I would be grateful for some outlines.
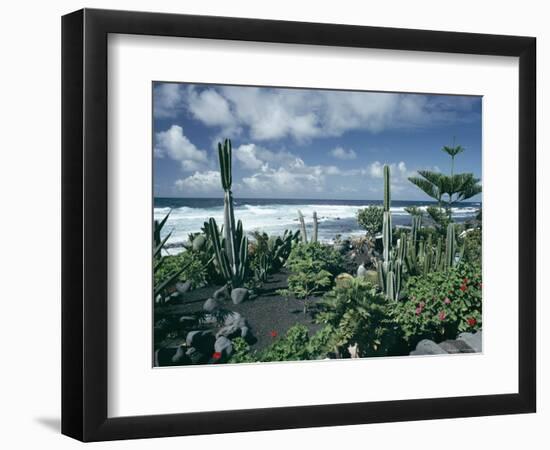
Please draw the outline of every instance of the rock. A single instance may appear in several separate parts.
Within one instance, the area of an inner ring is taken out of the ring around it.
[[[224,336],[220,336],[215,342],[214,347],[214,351],[222,354],[222,357],[228,357],[232,354],[233,350],[232,344],[230,340]]]
[[[367,270],[362,263],[358,268],[357,271],[357,276],[360,277],[365,277],[367,274]]]
[[[191,360],[186,353],[186,348],[182,346],[178,347],[174,355],[172,356],[171,361],[174,364],[181,365],[190,364]]]
[[[457,339],[464,342],[475,352],[482,352],[482,331],[477,331],[476,333],[472,333],[466,332],[459,334]]]
[[[248,298],[249,292],[247,289],[243,288],[236,288],[231,291],[231,298],[234,304],[239,304],[246,300]]]
[[[224,326],[216,333],[216,337],[224,336],[230,338],[239,335],[243,335],[241,330],[247,326],[246,320],[237,312],[230,312],[225,318],[224,322]]]
[[[250,335],[249,328],[250,327],[245,326],[244,325],[241,329],[241,337],[246,340],[249,338],[249,333]]]
[[[462,340],[448,340],[437,344],[444,350],[449,354],[464,353],[471,353],[476,352]]]
[[[179,319],[179,323],[183,325],[184,327],[188,327],[194,324],[197,320],[194,316],[181,316]]]
[[[219,308],[219,304],[218,303],[215,299],[211,298],[210,298],[206,300],[203,306],[203,310],[207,311],[208,312],[212,312],[218,308]]]
[[[191,283],[190,281],[187,281],[183,282],[177,282],[175,286],[176,289],[179,294],[183,294],[189,291],[191,287]]]
[[[225,285],[214,292],[213,297],[214,300],[224,300],[229,298],[229,292],[227,286],[228,285]]]
[[[426,339],[422,339],[417,345],[415,350],[410,353],[410,355],[427,355],[444,354],[448,353],[440,347],[433,341]]]
[[[192,249],[195,251],[199,251],[203,248],[206,243],[206,237],[203,235],[199,235],[195,237],[192,242]]]
[[[203,353],[199,351],[196,348],[192,347],[186,351],[186,355],[189,359],[192,364],[196,364],[203,363],[208,361],[208,357]]]
[[[186,345],[189,347],[193,347],[205,354],[210,354],[214,344],[215,338],[212,332],[208,330],[204,331],[192,331],[187,334],[186,339]]]

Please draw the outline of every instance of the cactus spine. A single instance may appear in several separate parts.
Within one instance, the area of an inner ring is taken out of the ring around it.
[[[232,184],[232,150],[231,141],[226,139],[223,144],[218,143],[218,150],[220,169],[222,187],[224,191],[224,216],[223,239],[220,241],[219,231],[215,220],[210,218],[207,229],[210,238],[213,244],[217,264],[221,274],[232,287],[240,287],[244,281],[248,255],[248,241],[243,231],[242,223],[239,219],[235,227],[234,206],[231,188]]]

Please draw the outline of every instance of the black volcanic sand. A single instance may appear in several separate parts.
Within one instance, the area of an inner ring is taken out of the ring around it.
[[[223,308],[240,313],[247,321],[251,332],[256,341],[250,345],[251,350],[261,350],[268,346],[284,335],[288,329],[297,324],[304,324],[310,331],[310,336],[320,329],[321,325],[314,323],[312,315],[315,309],[315,303],[319,301],[321,297],[313,297],[309,299],[309,311],[305,315],[303,311],[303,301],[293,298],[286,298],[276,294],[276,290],[286,288],[289,273],[284,270],[271,276],[269,280],[260,288],[256,291],[256,295],[237,305],[233,304],[230,298],[221,302]],[[185,293],[182,300],[177,303],[170,304],[156,308],[155,315],[155,321],[165,318],[177,321],[180,317],[193,312],[201,311],[204,303],[221,286],[208,286]],[[160,343],[161,346],[169,342]],[[276,337],[272,336],[276,332]]]

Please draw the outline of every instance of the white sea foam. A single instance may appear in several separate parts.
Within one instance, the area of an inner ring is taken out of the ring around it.
[[[363,205],[313,204],[277,204],[255,205],[246,204],[235,206],[235,218],[242,221],[246,232],[264,231],[270,234],[282,234],[285,229],[297,230],[299,226],[297,210],[300,210],[304,215],[309,231],[312,225],[312,214],[316,210],[319,222],[319,239],[326,242],[332,241],[337,233],[344,236],[359,235],[363,233],[356,221],[357,210],[366,207],[368,203]],[[212,217],[221,225],[223,221],[223,206],[219,206],[204,208],[196,208],[184,206],[173,208],[165,228],[164,233],[172,231],[170,242],[174,245],[180,244],[188,240],[188,234],[200,231],[205,221]],[[458,219],[474,216],[478,212],[476,208],[470,206],[453,208],[452,213]],[[408,220],[408,215],[403,206],[390,208],[396,223],[407,224]],[[160,220],[171,210],[167,207],[154,208],[154,218]]]

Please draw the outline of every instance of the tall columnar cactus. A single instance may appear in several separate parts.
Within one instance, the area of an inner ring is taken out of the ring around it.
[[[307,231],[304,217],[301,211],[298,209],[298,216],[300,224],[300,235],[302,243],[308,243]],[[311,239],[311,242],[317,242],[318,238],[318,216],[315,210],[313,213],[313,227]]]
[[[242,223],[240,219],[235,227],[234,207],[233,198],[231,189],[232,185],[232,150],[231,141],[226,139],[223,144],[218,142],[218,150],[220,169],[222,187],[224,191],[224,215],[223,238],[221,242],[217,225],[214,219],[210,217],[207,230],[213,246],[218,267],[221,273],[228,283],[233,287],[237,287],[241,286],[245,279],[248,251],[248,241],[243,231]]]
[[[312,238],[312,242],[317,242],[318,238],[318,220],[316,211],[314,211],[313,214],[313,227]]]
[[[308,242],[307,236],[307,232],[305,224],[304,216],[300,210],[298,210],[298,214],[300,225],[300,232],[301,240],[304,244]]]
[[[400,291],[402,284],[403,266],[403,262],[406,252],[406,239],[400,238],[396,249],[393,248],[392,239],[391,199],[390,190],[390,169],[388,165],[384,165],[384,206],[382,234],[383,246],[383,259],[376,262],[377,268],[379,284],[388,299],[396,301],[399,297]]]

